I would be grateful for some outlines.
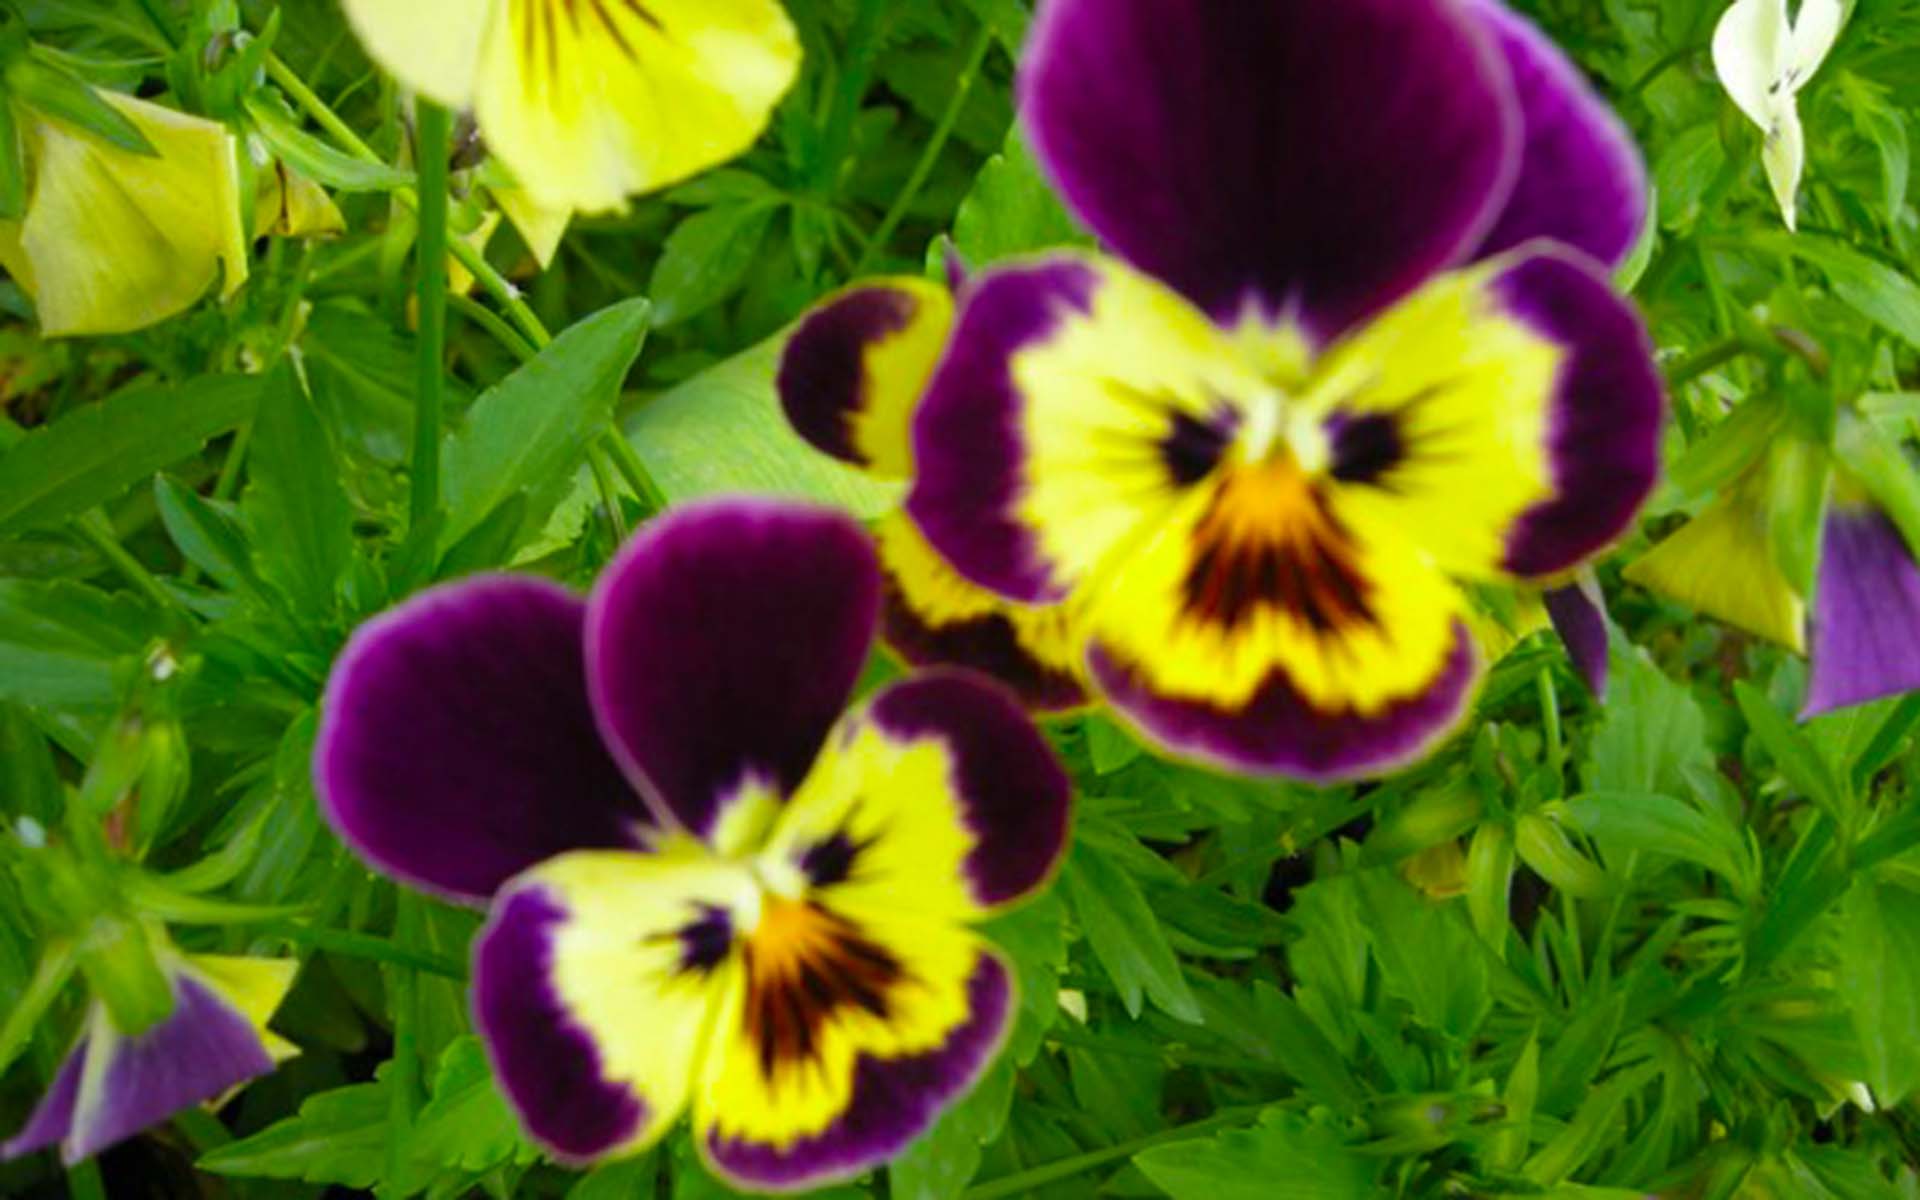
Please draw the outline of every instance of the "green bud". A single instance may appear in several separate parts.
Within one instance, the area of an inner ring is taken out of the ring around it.
[[[156,722],[145,730],[145,760],[135,795],[136,850],[143,853],[155,843],[188,790],[191,774],[191,756],[182,727],[175,720]]]
[[[1395,1096],[1382,1101],[1368,1116],[1368,1128],[1374,1139],[1366,1148],[1375,1152],[1401,1153],[1430,1151],[1470,1136],[1480,1126],[1490,1125],[1505,1116],[1505,1105],[1487,1096],[1456,1093],[1428,1093],[1408,1096]]]
[[[1463,780],[1455,779],[1425,794],[1376,825],[1366,842],[1366,858],[1372,862],[1394,861],[1461,835],[1474,827],[1481,817],[1483,806],[1480,796]]]
[[[1480,825],[1475,831],[1468,850],[1466,870],[1466,896],[1470,919],[1480,936],[1500,957],[1504,958],[1510,919],[1510,889],[1514,868],[1514,845],[1512,832],[1503,824],[1490,822]]]
[[[101,915],[88,928],[79,946],[81,968],[96,998],[104,1004],[116,1030],[126,1036],[135,1036],[162,1022],[172,1012],[174,1001],[173,985],[159,964],[152,938],[141,924],[125,917]]]
[[[1556,889],[1581,899],[1599,898],[1611,894],[1613,887],[1605,872],[1574,846],[1558,823],[1536,812],[1522,815],[1515,824],[1515,849],[1528,866]]]

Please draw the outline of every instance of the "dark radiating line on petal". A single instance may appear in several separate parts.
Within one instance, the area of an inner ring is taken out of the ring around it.
[[[636,49],[618,26],[614,16],[606,9],[603,0],[587,0],[597,18],[606,30],[608,35],[625,57],[631,62],[637,63],[639,59]]]
[[[1173,481],[1182,486],[1197,484],[1217,467],[1232,439],[1234,425],[1225,413],[1210,421],[1197,418],[1185,412],[1177,412],[1174,417],[1172,430],[1159,442],[1159,455]]]
[[[649,9],[639,0],[620,0],[624,7],[631,12],[639,19],[649,25],[658,33],[665,37],[666,31],[664,25],[660,18]]]
[[[867,937],[854,923],[811,901],[772,900],[762,916],[761,924],[743,944],[747,975],[746,1032],[755,1049],[763,1077],[771,1084],[780,1073],[814,1061],[822,1030],[842,1010],[857,1009],[884,1020],[890,1014],[889,993],[909,978],[905,969],[890,952]]]
[[[1405,459],[1406,444],[1396,413],[1370,412],[1358,416],[1338,412],[1329,422],[1333,443],[1330,475],[1342,483],[1375,484]]]
[[[1324,637],[1334,638],[1357,627],[1379,627],[1370,605],[1371,585],[1360,570],[1351,534],[1328,509],[1320,492],[1290,461],[1257,465],[1230,473],[1217,484],[1209,510],[1195,528],[1192,564],[1183,585],[1186,616],[1231,634],[1245,627],[1264,611],[1288,615]]]

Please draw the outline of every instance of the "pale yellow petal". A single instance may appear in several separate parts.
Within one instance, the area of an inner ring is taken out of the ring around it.
[[[542,269],[549,267],[574,214],[569,207],[550,208],[540,205],[524,187],[497,184],[489,189],[496,203],[516,229]]]
[[[1805,651],[1805,603],[1773,560],[1765,513],[1746,485],[1735,488],[1623,570],[1625,580],[1679,601],[1701,613],[1800,651]]]
[[[1763,130],[1769,128],[1777,109],[1773,86],[1784,64],[1790,33],[1785,0],[1737,0],[1720,19],[1712,38],[1712,59],[1723,87],[1745,115]]]
[[[344,12],[370,58],[409,88],[448,107],[463,108],[471,102],[477,65],[487,32],[506,0],[341,0]]]
[[[307,177],[277,161],[263,172],[255,200],[253,230],[255,236],[310,238],[337,236],[345,232],[345,218],[325,189]]]
[[[101,94],[133,122],[158,152],[157,157],[126,152],[52,120],[39,120],[29,134],[34,176],[27,214],[19,229],[19,252],[30,265],[17,278],[32,288],[44,333],[53,336],[126,332],[159,322],[188,308],[218,281],[223,299],[232,295],[247,278],[247,246],[242,225],[236,140],[224,126],[126,96]]]
[[[487,143],[541,207],[591,213],[618,209],[628,196],[662,188],[741,153],[756,139],[796,74],[801,53],[794,27],[776,0],[505,0],[506,9],[488,33],[475,86],[475,112]]]

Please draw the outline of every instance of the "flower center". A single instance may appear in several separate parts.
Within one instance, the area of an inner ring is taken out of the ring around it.
[[[762,1074],[770,1080],[779,1072],[814,1060],[824,1027],[841,1012],[861,1012],[883,1020],[889,1015],[889,995],[907,976],[896,956],[865,935],[857,925],[814,901],[767,897],[757,925],[741,942],[746,978],[745,1021],[749,1037],[757,1047]]]

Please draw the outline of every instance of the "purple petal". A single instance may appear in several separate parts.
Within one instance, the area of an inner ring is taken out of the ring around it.
[[[823,1131],[783,1146],[712,1134],[702,1147],[710,1165],[727,1179],[750,1189],[799,1190],[851,1177],[896,1155],[928,1128],[947,1105],[973,1085],[999,1050],[1011,1009],[1012,985],[1008,970],[995,954],[982,952],[967,986],[969,1017],[942,1045],[924,1054],[892,1059],[864,1056],[856,1066],[851,1103],[845,1112]]]
[[[1529,21],[1495,0],[1469,0],[1469,9],[1489,26],[1505,56],[1519,97],[1525,133],[1520,172],[1511,195],[1477,254],[1489,257],[1536,237],[1549,237],[1574,246],[1610,267],[1617,266],[1634,245],[1646,217],[1648,190],[1644,164],[1630,132],[1569,59]]]
[[[1088,314],[1099,279],[1088,263],[1056,258],[994,271],[977,278],[965,299],[948,352],[915,419],[914,436],[917,473],[907,503],[908,513],[940,553],[970,580],[1019,602],[1046,603],[1060,600],[1049,564],[1041,559],[1031,528],[1018,515],[1025,452],[1021,429],[1027,402],[1013,376],[1013,359],[1024,348],[1048,339],[1063,322]]]
[[[1542,600],[1556,631],[1566,647],[1570,658],[1592,694],[1599,699],[1605,699],[1608,681],[1608,636],[1605,602],[1596,582],[1588,574],[1576,582],[1546,590]]]
[[[328,688],[314,778],[323,811],[344,840],[380,870],[418,886],[465,902],[483,902],[511,875],[570,849],[637,846],[650,815],[601,742],[588,699],[584,657],[585,601],[556,585],[524,577],[491,575],[426,591],[357,631],[336,666]]]
[[[1276,670],[1245,705],[1229,710],[1199,701],[1163,696],[1147,687],[1138,671],[1121,664],[1096,641],[1089,655],[1096,685],[1122,714],[1139,725],[1150,738],[1173,752],[1249,774],[1275,774],[1321,783],[1380,775],[1423,756],[1459,724],[1480,675],[1474,640],[1464,623],[1455,621],[1454,647],[1430,685],[1373,713],[1319,711],[1300,694],[1282,671]]]
[[[565,924],[567,912],[540,887],[520,887],[503,895],[475,946],[472,1000],[475,1025],[485,1041],[497,1080],[530,1133],[564,1159],[586,1161],[624,1144],[640,1131],[648,1116],[643,1102],[631,1089],[605,1079],[593,1038],[575,1022],[554,988],[552,967],[556,934]]]
[[[1036,152],[1081,220],[1125,258],[1181,291],[1222,323],[1236,323],[1255,304],[1269,317],[1296,314],[1311,335],[1326,341],[1479,246],[1510,191],[1520,154],[1521,124],[1508,73],[1488,31],[1450,0],[1224,3],[1193,0],[1050,0],[1038,15],[1019,87],[1024,123]]]
[[[87,1053],[107,1055],[106,1064],[90,1063],[82,1081],[61,1157],[69,1164],[83,1160],[191,1106],[210,1101],[238,1084],[273,1071],[273,1062],[254,1024],[210,989],[189,976],[177,976],[175,1010],[165,1021],[137,1037],[101,1036],[96,1025]]]
[[[799,784],[851,693],[871,646],[880,604],[880,575],[870,540],[856,523],[829,510],[736,499],[689,506],[655,521],[633,539],[603,576],[590,601],[588,673],[599,723],[616,755],[690,833],[710,835],[726,802],[748,784],[771,786],[784,796]]]
[[[1812,627],[1810,679],[1803,718],[1920,688],[1920,570],[1897,527],[1878,508],[1833,505],[1826,518]]]
[[[0,1143],[0,1161],[8,1161],[49,1147],[66,1139],[69,1134],[86,1055],[86,1044],[83,1040],[71,1050],[25,1126],[12,1138]]]
[[[1521,251],[1491,285],[1505,314],[1560,345],[1564,352],[1548,437],[1555,497],[1525,512],[1508,536],[1505,568],[1519,576],[1539,577],[1569,570],[1611,542],[1629,526],[1657,481],[1665,406],[1664,387],[1646,330],[1632,306],[1615,293],[1599,267],[1577,251],[1538,241],[1531,252]]]
[[[1068,778],[1054,751],[1007,692],[965,671],[929,671],[890,686],[875,696],[869,711],[872,722],[891,739],[904,742],[928,740],[940,742],[951,763],[953,797],[962,822],[975,840],[963,867],[973,900],[984,907],[1006,904],[1040,887],[1051,875],[1065,849],[1072,792]]]
[[[789,422],[814,448],[852,465],[896,476],[911,472],[908,421],[924,390],[952,322],[953,303],[946,290],[920,279],[901,278],[854,286],[821,303],[802,318],[783,349],[776,387]]]

